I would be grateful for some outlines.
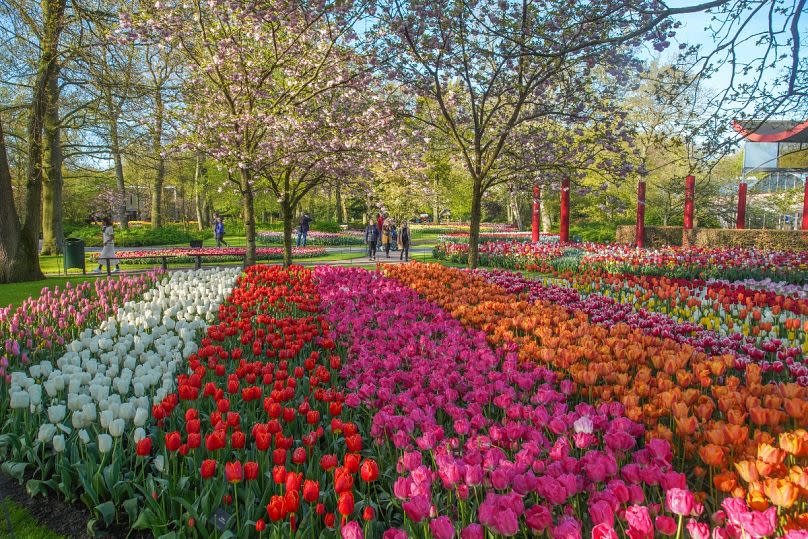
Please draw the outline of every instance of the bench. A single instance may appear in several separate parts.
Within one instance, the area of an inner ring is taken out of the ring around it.
[[[168,270],[168,258],[192,257],[196,260],[194,269],[200,269],[202,266],[202,258],[206,256],[219,256],[219,253],[202,253],[196,254],[190,251],[176,254],[154,254],[148,258],[157,258],[161,260],[161,269]],[[135,258],[130,256],[126,256],[126,250],[122,254],[118,254],[114,257],[99,257],[98,262],[105,261],[107,275],[111,275],[111,260],[115,259],[120,260]],[[190,248],[195,249],[202,249],[202,240],[192,240],[190,243]]]

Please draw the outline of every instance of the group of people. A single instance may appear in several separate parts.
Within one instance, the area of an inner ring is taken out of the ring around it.
[[[376,260],[378,249],[384,249],[386,258],[390,258],[391,245],[394,250],[400,250],[400,260],[408,261],[410,244],[410,230],[407,222],[403,221],[398,229],[393,219],[385,215],[377,214],[375,221],[370,216],[365,231],[364,239],[368,247],[368,257],[372,260]]]

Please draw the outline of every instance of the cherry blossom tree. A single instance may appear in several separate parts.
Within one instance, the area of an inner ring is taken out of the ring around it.
[[[371,65],[357,56],[350,44],[357,38],[353,27],[365,12],[366,4],[352,1],[301,2],[290,0],[237,3],[214,0],[203,2],[157,2],[136,16],[122,15],[123,28],[131,39],[174,45],[187,61],[188,79],[185,91],[188,111],[201,121],[182,134],[189,146],[220,162],[242,197],[247,244],[246,265],[255,262],[255,194],[266,190],[278,198],[284,218],[285,263],[291,263],[292,216],[298,203],[313,187],[338,175],[353,176],[367,150],[381,151],[376,135],[385,136],[388,114],[382,106],[374,106],[369,99]]]
[[[720,0],[673,9],[656,0],[613,0],[596,3],[570,3],[564,0],[535,1],[471,0],[385,0],[380,4],[375,32],[379,57],[390,63],[388,76],[407,84],[412,91],[433,100],[437,105],[419,118],[452,140],[470,175],[472,195],[469,264],[473,268],[477,261],[482,195],[496,183],[498,163],[509,148],[518,143],[516,133],[521,125],[543,119],[571,125],[586,119],[582,114],[591,96],[588,87],[604,95],[613,94],[632,81],[632,75],[639,67],[634,51],[645,43],[661,50],[668,45],[675,25],[672,15],[700,11],[725,3]]]

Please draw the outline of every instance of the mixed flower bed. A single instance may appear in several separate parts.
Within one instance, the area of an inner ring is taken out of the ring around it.
[[[690,279],[723,279],[733,281],[748,279],[758,280],[769,279],[799,285],[808,284],[808,251],[792,252],[763,251],[752,249],[710,249],[670,247],[655,249],[637,249],[624,246],[589,243],[560,245],[551,245],[504,241],[481,243],[479,250],[479,265],[509,269],[522,269],[547,273],[593,271],[616,275],[643,275]],[[466,264],[468,259],[468,243],[444,242],[434,247],[433,253],[436,258]]]
[[[162,269],[139,275],[98,279],[75,284],[68,282],[63,287],[43,288],[38,297],[27,299],[15,309],[11,306],[0,308],[0,341],[3,347],[0,351],[0,388],[4,379],[9,380],[9,372],[33,361],[56,358],[63,352],[65,343],[86,327],[92,327],[116,311],[119,306],[139,298],[146,290],[150,289],[163,274]]]
[[[329,232],[309,231],[307,235],[307,245],[320,246],[364,245],[365,241],[363,231],[357,231],[350,230],[336,233]],[[263,244],[274,245],[283,245],[283,232],[265,231],[257,234],[258,241]],[[296,239],[293,233],[293,242]]]
[[[206,260],[221,262],[243,261],[245,253],[245,247],[225,247],[221,248],[168,248],[125,251],[119,251],[115,253],[116,258],[132,264],[161,264],[163,257],[170,257],[172,261],[190,263],[195,261],[197,256],[202,256]],[[295,258],[311,258],[326,255],[326,250],[321,247],[294,247],[291,254]],[[278,260],[283,258],[284,254],[283,248],[256,248],[256,260]],[[98,259],[99,253],[91,253],[92,258]]]
[[[430,223],[420,224],[416,223],[411,225],[411,229],[413,233],[428,234],[432,235],[436,234],[469,233],[469,223],[454,222],[452,223],[442,223],[438,224]],[[480,228],[480,233],[517,232],[517,228],[510,224],[500,223],[481,223]]]
[[[51,490],[88,505],[96,520],[89,527],[118,526],[149,531],[157,537],[298,537],[475,539],[541,535],[564,539],[673,536],[681,538],[807,537],[808,518],[808,392],[793,338],[776,344],[768,328],[746,335],[650,308],[660,304],[717,312],[724,316],[740,315],[735,304],[775,317],[774,306],[789,319],[804,315],[802,297],[773,295],[743,283],[664,281],[639,276],[622,284],[599,273],[545,283],[500,270],[471,272],[434,265],[387,266],[382,274],[356,268],[255,266],[242,273],[235,269],[179,272],[161,278],[137,301],[119,302],[106,319],[78,327],[54,358],[32,360],[13,372],[0,400],[0,457],[5,471],[25,481],[31,495]],[[644,295],[655,286],[662,293],[657,305]]]
[[[507,231],[503,232],[485,232],[480,234],[479,239],[480,243],[489,242],[524,242],[531,241],[532,235],[530,231]],[[469,232],[455,232],[438,236],[438,241],[452,243],[467,244],[469,240]],[[540,234],[539,238],[539,242],[555,243],[559,241],[559,234]]]

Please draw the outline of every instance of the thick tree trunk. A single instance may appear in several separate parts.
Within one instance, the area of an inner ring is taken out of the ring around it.
[[[203,174],[202,159],[201,155],[197,152],[195,163],[194,178],[193,182],[194,192],[194,204],[198,230],[201,231],[206,227],[204,216],[204,206],[205,202],[204,197],[200,183]]]
[[[479,242],[479,237],[481,217],[482,181],[480,178],[473,178],[473,184],[472,201],[469,242],[468,263],[468,267],[472,269],[476,268],[478,264]]]
[[[340,180],[337,180],[335,186],[335,213],[336,219],[335,219],[338,224],[342,224],[345,222],[344,215],[344,207],[342,199],[341,188],[341,184]]]
[[[551,229],[552,221],[550,212],[547,201],[546,195],[547,189],[543,189],[540,196],[540,209],[541,230],[546,232]]]
[[[241,187],[243,202],[243,207],[245,230],[246,248],[244,266],[248,267],[256,263],[256,234],[255,219],[254,196],[250,173],[246,169],[241,169]]]
[[[117,215],[120,228],[124,229],[128,229],[128,219],[126,211],[126,192],[125,179],[123,169],[122,155],[120,145],[118,127],[118,115],[113,106],[111,97],[107,97],[108,109],[110,113],[109,129],[110,135],[110,150],[113,158],[116,181],[118,191],[119,201],[117,209]]]
[[[162,226],[162,199],[163,185],[165,173],[165,160],[162,154],[162,138],[164,107],[161,90],[159,87],[155,94],[155,128],[152,146],[154,157],[156,160],[156,171],[152,187],[151,224],[152,228],[158,228]]]
[[[28,159],[25,221],[20,223],[13,199],[12,184],[2,127],[0,123],[0,283],[40,280],[44,278],[39,265],[38,244],[42,215],[43,151],[43,128],[47,105],[48,82],[54,75],[58,54],[58,42],[64,26],[64,15],[66,0],[43,0],[42,5],[43,31],[40,43],[40,56],[38,62],[28,126]]]
[[[47,103],[44,121],[43,186],[43,200],[42,217],[43,235],[42,254],[57,254],[62,252],[64,239],[63,222],[63,195],[62,154],[59,109],[60,91],[58,83],[58,66],[48,81]]]
[[[293,215],[294,209],[291,204],[288,194],[285,194],[281,202],[281,208],[283,221],[284,265],[289,267],[292,263],[292,245]]]
[[[520,211],[517,197],[515,191],[509,189],[509,198],[508,202],[509,212],[511,214],[512,224],[516,224],[515,225],[519,231],[523,230],[523,224]]]

